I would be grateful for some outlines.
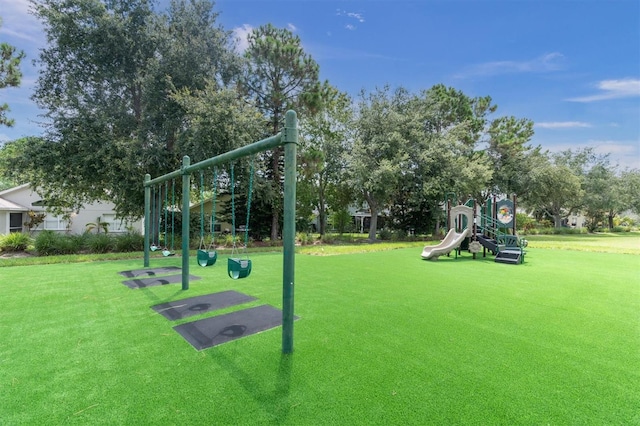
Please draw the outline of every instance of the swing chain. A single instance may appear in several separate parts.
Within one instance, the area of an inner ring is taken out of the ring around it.
[[[250,169],[249,189],[247,203],[247,212],[246,223],[244,231],[244,246],[245,254],[248,246],[249,232],[249,225],[251,202],[253,187],[254,163],[254,159],[252,158]],[[232,255],[237,248],[236,241],[235,207],[235,194],[234,189],[235,185],[234,174],[234,163],[231,163],[231,189],[232,211]]]
[[[172,222],[171,227],[171,251],[174,251],[174,240],[175,212],[175,180],[172,180],[172,209],[171,218]]]
[[[204,171],[200,170],[200,242],[199,249],[202,249],[204,244],[204,179],[203,172]]]
[[[236,248],[235,229],[235,194],[234,189],[235,185],[234,176],[234,163],[231,163],[230,167],[231,181],[230,179],[231,191],[232,217],[232,256]]]
[[[244,243],[246,249],[248,246],[249,234],[250,212],[252,196],[253,185],[254,171],[254,158],[252,157],[250,168],[249,188],[247,206],[247,213],[245,231],[245,239]]]
[[[167,241],[168,223],[168,181],[165,181],[164,207],[164,227],[163,248],[168,249]]]
[[[217,168],[214,168],[213,187],[212,210],[210,225],[211,238],[211,242],[209,248],[215,248],[215,218],[216,214],[217,182]]]

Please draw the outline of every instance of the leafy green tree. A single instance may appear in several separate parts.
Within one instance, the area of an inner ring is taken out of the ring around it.
[[[640,169],[627,169],[621,172],[619,182],[621,189],[620,191],[624,200],[625,207],[640,215]]]
[[[367,203],[371,216],[369,234],[368,238],[373,242],[376,238],[378,214],[385,208],[393,203],[394,196],[403,167],[407,160],[406,155],[402,147],[405,142],[403,130],[406,120],[402,107],[408,101],[409,93],[401,87],[392,92],[390,87],[386,86],[368,94],[362,90],[358,104],[358,114],[355,120],[355,127],[356,133],[350,159],[350,174],[353,187],[359,194],[359,198]]]
[[[528,207],[546,214],[553,218],[555,228],[561,228],[563,219],[582,207],[584,192],[580,175],[573,169],[561,160],[554,161],[546,156],[539,156],[536,165],[532,169],[529,179],[530,191],[523,196],[523,201]]]
[[[622,186],[614,168],[603,164],[597,164],[588,171],[584,177],[584,191],[583,210],[592,223],[596,223],[603,219],[607,220],[609,229],[613,229],[614,225],[614,219],[617,214],[623,211],[628,207],[622,195]]]
[[[441,204],[444,194],[451,192],[458,193],[463,203],[467,197],[481,198],[483,190],[487,188],[492,175],[492,170],[483,152],[476,149],[484,133],[489,114],[495,112],[497,108],[489,96],[472,98],[457,89],[439,84],[421,93],[421,100],[426,133],[419,143],[420,159],[416,165],[423,187],[421,192],[429,207],[430,217],[441,212]]]
[[[533,123],[530,119],[510,117],[500,117],[492,121],[487,132],[488,138],[488,144],[487,153],[491,161],[494,172],[491,187],[494,192],[507,194],[516,193],[522,195],[527,191],[528,186],[527,182],[533,163],[531,157],[536,149],[528,145],[534,134]]]
[[[15,47],[8,44],[3,41],[0,45],[0,89],[8,87],[18,87],[20,84],[22,76],[19,66],[22,59],[24,59],[25,55],[23,51],[16,51]],[[10,109],[8,103],[0,104],[0,124],[9,127],[14,126],[15,120],[8,118],[6,114]],[[0,17],[0,28],[2,25],[2,20]]]
[[[6,142],[0,146],[0,190],[5,189],[22,184],[30,182],[31,178],[29,170],[14,167],[14,159],[21,157],[23,152],[31,145],[38,145],[44,143],[41,137],[26,137]]]
[[[283,123],[285,112],[293,107],[302,116],[306,109],[310,109],[317,103],[319,90],[319,67],[312,57],[304,52],[300,38],[287,29],[277,28],[268,23],[255,29],[248,35],[248,47],[245,53],[246,64],[242,84],[245,92],[263,113],[267,121],[267,132],[276,135]],[[282,148],[271,150],[266,162],[271,165],[267,178],[272,183],[265,198],[271,209],[271,240],[277,239],[279,234],[280,212],[282,208]]]
[[[230,34],[218,26],[212,2],[208,0],[173,0],[166,14],[156,14],[149,0],[44,0],[34,4],[35,15],[43,21],[48,43],[41,51],[39,61],[42,70],[33,97],[52,123],[42,144],[30,145],[15,163],[16,167],[31,171],[32,181],[53,204],[71,208],[106,197],[112,200],[121,216],[142,215],[142,181],[145,173],[157,176],[178,168],[182,157],[186,152],[181,151],[181,138],[187,137],[184,126],[185,109],[173,95],[183,90],[204,90],[211,80],[222,86],[231,82],[239,70],[238,58],[231,52]]]
[[[347,166],[347,155],[352,141],[351,124],[353,120],[353,110],[350,97],[325,83],[320,93],[320,107],[317,113],[304,116],[301,121],[301,132],[303,136],[300,151],[301,173],[301,187],[298,193],[303,196],[307,193],[310,199],[308,204],[318,210],[319,231],[320,235],[325,235],[328,212],[328,205],[333,205],[337,208],[343,207],[332,195],[331,187],[337,187],[344,177]]]

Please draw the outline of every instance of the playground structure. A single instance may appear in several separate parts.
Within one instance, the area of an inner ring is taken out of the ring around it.
[[[144,194],[145,198],[144,215],[144,267],[148,269],[150,262],[150,251],[159,249],[155,242],[150,242],[153,224],[152,205],[155,199],[155,187],[161,188],[161,184],[169,182],[181,177],[182,181],[182,199],[181,210],[182,218],[181,241],[181,258],[182,262],[181,273],[182,290],[189,290],[190,245],[189,241],[191,174],[198,171],[228,163],[284,145],[284,188],[283,243],[283,266],[282,349],[283,353],[291,353],[293,349],[293,341],[295,262],[295,221],[296,199],[296,155],[298,139],[298,121],[295,111],[286,111],[284,129],[276,135],[191,165],[189,156],[184,156],[180,169],[152,179],[148,173],[144,179]],[[251,263],[245,259],[229,258],[228,273],[231,278],[243,278],[249,275]],[[198,261],[201,266],[205,266],[209,257],[218,257],[201,245],[202,252]],[[165,241],[167,227],[165,219]],[[201,229],[201,241],[204,235]],[[231,182],[232,188],[236,182]],[[245,235],[245,247],[247,241]]]
[[[489,253],[495,257],[495,263],[519,264],[524,263],[526,240],[518,238],[516,231],[516,196],[513,194],[513,200],[507,199],[498,200],[495,196],[488,199],[486,205],[479,206],[474,199],[470,199],[464,204],[451,207],[451,200],[448,193],[446,203],[448,233],[443,240],[435,246],[425,246],[421,255],[423,259],[437,260],[440,255],[449,255],[453,250],[457,257],[463,250],[467,250],[473,254],[473,259],[481,250],[484,258]]]

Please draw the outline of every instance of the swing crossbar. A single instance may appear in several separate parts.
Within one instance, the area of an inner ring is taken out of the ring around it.
[[[145,174],[143,187],[145,196],[144,215],[144,266],[148,268],[150,260],[150,243],[149,239],[150,231],[150,199],[152,186],[182,176],[182,290],[189,290],[189,216],[190,208],[189,195],[191,187],[191,174],[198,170],[226,163],[272,149],[284,145],[285,159],[284,184],[283,257],[283,296],[282,353],[293,353],[294,287],[295,273],[294,269],[295,257],[295,220],[296,188],[296,152],[298,141],[298,120],[295,111],[288,111],[285,115],[285,125],[281,132],[275,135],[236,149],[191,165],[189,156],[183,156],[182,168],[152,179],[149,174]]]

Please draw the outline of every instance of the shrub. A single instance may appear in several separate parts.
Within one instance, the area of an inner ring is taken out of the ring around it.
[[[15,232],[7,235],[3,237],[0,236],[0,250],[5,251],[25,251],[31,242],[31,239],[28,234],[19,232]]]
[[[524,213],[516,213],[516,220],[517,230],[525,232],[529,231],[535,227],[536,223],[535,219]]]
[[[117,252],[125,252],[142,251],[144,248],[144,236],[137,232],[131,231],[121,235],[115,237],[113,242],[114,248]]]
[[[112,249],[113,245],[113,241],[111,237],[107,234],[91,234],[87,239],[87,247],[91,253],[107,253]]]
[[[77,254],[81,252],[85,247],[86,239],[85,235],[59,235],[59,243],[58,254]]]
[[[408,237],[408,236],[407,232],[403,230],[398,230],[394,231],[391,237],[392,240],[395,241],[406,241]]]
[[[304,245],[313,244],[313,237],[311,234],[304,232],[297,232],[296,235],[295,239],[297,244]]]
[[[384,241],[392,240],[391,239],[393,234],[392,233],[389,229],[385,228],[384,228],[380,230],[379,234],[379,238]]]
[[[39,255],[44,256],[60,254],[61,240],[61,236],[50,230],[46,230],[39,233],[35,240],[34,245],[35,249]]]
[[[325,234],[321,236],[320,235],[319,241],[323,244],[334,244],[336,240],[335,236],[331,234]]]
[[[225,234],[221,239],[221,243],[226,247],[232,247],[234,242],[233,235],[229,233],[230,234]],[[240,236],[236,235],[235,239],[236,245],[242,244],[242,240]]]

